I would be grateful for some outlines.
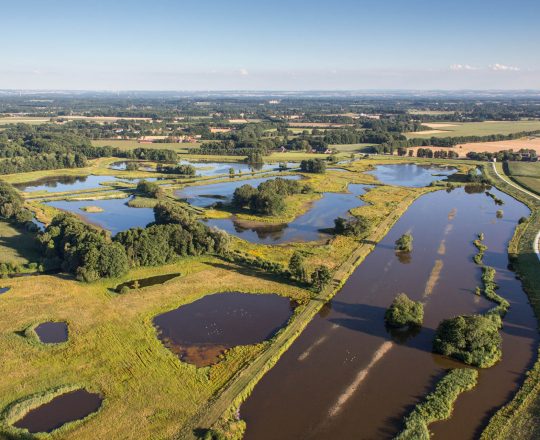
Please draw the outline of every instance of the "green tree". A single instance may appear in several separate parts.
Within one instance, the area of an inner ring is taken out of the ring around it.
[[[499,328],[500,320],[491,319],[480,315],[473,315],[471,316],[460,316],[442,321],[437,328],[436,334],[433,345],[433,351],[455,358],[467,364],[483,368],[487,368],[493,365],[501,358],[502,354],[501,347],[502,339],[499,333]]]
[[[291,257],[289,264],[289,270],[294,278],[303,282],[307,281],[307,272],[305,266],[305,260],[303,256],[299,251],[295,251]]]
[[[311,276],[311,281],[314,288],[319,292],[323,290],[329,283],[332,277],[330,272],[328,268],[324,265],[319,265],[314,271]]]
[[[390,327],[417,326],[421,326],[423,322],[424,312],[422,303],[411,300],[404,292],[396,296],[391,305],[387,310],[385,316],[385,321]]]
[[[413,248],[413,238],[412,234],[408,233],[406,233],[401,236],[395,243],[395,250],[399,252],[411,252]]]

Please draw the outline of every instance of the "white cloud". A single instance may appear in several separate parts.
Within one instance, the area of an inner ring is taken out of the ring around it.
[[[467,64],[454,64],[450,65],[450,70],[455,71],[467,71],[478,70],[478,68]]]
[[[496,64],[490,65],[489,68],[494,71],[520,71],[520,68],[515,66],[511,66],[497,63]]]
[[[239,70],[239,74],[242,76],[248,76],[249,74],[248,70],[244,68],[243,68]]]

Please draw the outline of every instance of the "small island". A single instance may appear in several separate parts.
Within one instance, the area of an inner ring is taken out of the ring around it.
[[[81,207],[80,209],[85,212],[90,213],[99,213],[104,212],[104,209],[98,206],[94,206],[90,205],[90,206]]]
[[[395,298],[390,306],[387,310],[385,316],[385,321],[388,326],[393,328],[412,327],[418,327],[422,325],[424,316],[423,303],[411,300],[405,293],[400,293]]]

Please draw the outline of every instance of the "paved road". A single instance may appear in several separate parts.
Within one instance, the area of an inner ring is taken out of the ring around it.
[[[540,197],[533,193],[528,191],[514,183],[505,177],[502,176],[498,171],[495,163],[492,163],[494,171],[498,177],[507,183],[515,188],[540,201]],[[535,238],[533,246],[534,251],[537,255],[540,261],[540,252],[539,248],[540,236],[540,230]]]

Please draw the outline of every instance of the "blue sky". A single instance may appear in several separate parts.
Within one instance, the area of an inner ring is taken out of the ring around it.
[[[170,0],[128,1],[0,0],[2,54],[0,65],[0,88],[142,90],[207,90],[248,89],[280,90],[391,89],[540,89],[540,2],[528,0],[456,0],[452,2],[436,0],[337,0],[333,1],[279,0],[266,1],[222,0],[174,1]]]

